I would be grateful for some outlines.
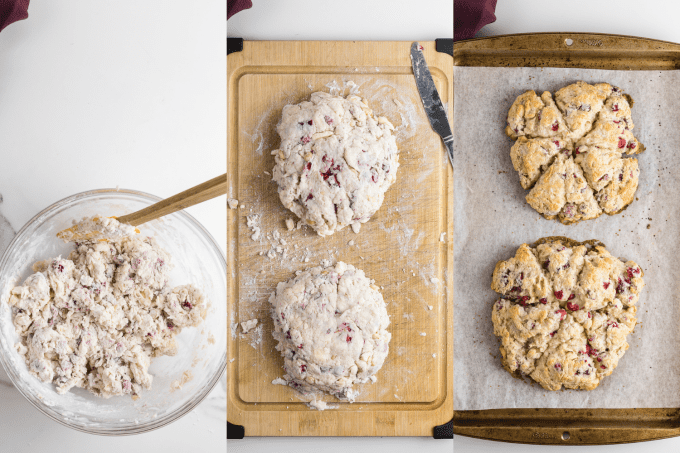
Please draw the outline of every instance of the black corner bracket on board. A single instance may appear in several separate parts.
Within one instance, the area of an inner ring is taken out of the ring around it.
[[[453,58],[453,39],[451,38],[443,38],[441,39],[437,39],[435,40],[436,46],[436,50],[439,52],[446,53],[452,56]]]
[[[444,425],[435,426],[433,430],[433,439],[453,439],[453,417],[450,422],[443,424]]]
[[[234,52],[241,52],[243,49],[243,39],[241,38],[229,38],[228,36],[227,41],[227,55],[228,55]]]
[[[243,426],[231,424],[232,423],[227,422],[227,439],[243,439],[244,437],[245,431]]]

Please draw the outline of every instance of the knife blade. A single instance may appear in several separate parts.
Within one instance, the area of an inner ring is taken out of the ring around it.
[[[447,154],[453,168],[453,136],[446,112],[442,103],[428,67],[423,55],[422,48],[418,42],[413,42],[411,48],[410,54],[416,83],[425,110],[429,121],[434,131],[440,135],[447,149]]]

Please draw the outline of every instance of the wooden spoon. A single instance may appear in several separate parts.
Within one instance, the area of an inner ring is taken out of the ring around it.
[[[109,217],[117,219],[120,223],[130,225],[135,227],[147,222],[175,212],[222,195],[227,194],[227,182],[226,173],[154,204],[138,211],[119,217]],[[91,240],[101,234],[99,231],[91,231],[86,234],[77,231],[78,225],[72,227],[64,230],[57,233],[57,237],[64,239],[68,237],[70,242],[75,242],[85,240]],[[139,229],[135,231],[139,234]]]

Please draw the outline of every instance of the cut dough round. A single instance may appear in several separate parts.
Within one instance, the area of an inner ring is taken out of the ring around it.
[[[639,178],[639,170],[636,159],[622,157],[622,153],[639,154],[646,148],[631,134],[634,126],[631,114],[633,100],[620,89],[605,83],[591,85],[580,81],[556,91],[554,102],[549,92],[544,92],[540,98],[531,90],[519,95],[508,112],[506,134],[516,140],[510,151],[514,169],[519,172],[521,187],[532,190],[525,199],[533,208],[548,219],[556,219],[565,224],[593,219],[604,213],[611,215],[619,213],[634,200]]]
[[[393,126],[385,117],[375,117],[365,101],[354,94],[344,98],[321,92],[312,93],[310,101],[284,106],[281,123],[276,127],[282,141],[280,148],[272,152],[275,157],[276,164],[273,169],[273,179],[278,185],[278,192],[282,203],[322,236],[329,235],[351,224],[355,233],[380,208],[386,191],[395,182],[399,156],[395,138],[392,134]]]
[[[642,269],[633,261],[624,262],[614,257],[597,241],[579,243],[566,238],[544,238],[532,246],[522,244],[512,259],[498,262],[493,274],[491,288],[503,296],[493,305],[492,314],[494,334],[500,338],[503,367],[511,373],[529,376],[548,390],[558,390],[562,388],[592,390],[612,372],[629,346],[626,339],[636,325],[636,304],[644,285]]]
[[[376,285],[366,277],[363,271],[339,261],[335,266],[315,267],[299,273],[295,278],[279,283],[270,298],[275,329],[273,335],[278,342],[277,348],[284,358],[285,378],[290,385],[303,393],[321,390],[343,399],[353,401],[355,392],[351,390],[354,383],[367,383],[378,372],[388,354],[391,335],[386,329],[390,323],[384,300]]]

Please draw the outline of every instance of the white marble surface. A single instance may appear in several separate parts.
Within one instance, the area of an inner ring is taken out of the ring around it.
[[[253,8],[237,14],[227,22],[227,34],[231,37],[240,37],[251,40],[428,40],[453,37],[453,2],[449,0],[348,0],[334,3],[309,0],[278,0],[274,1],[253,1]],[[391,452],[395,453],[416,451],[439,452],[452,452],[454,440],[436,440],[429,438],[281,438],[252,437],[241,440],[229,440],[228,445],[229,452],[262,452],[275,451],[284,453],[321,450],[331,453],[357,451]]]
[[[225,54],[225,2],[186,2],[159,0],[126,0],[86,2],[73,0],[30,3],[28,19],[9,26],[0,35],[0,251],[5,248],[17,230],[36,213],[59,199],[86,190],[108,187],[130,188],[166,197],[224,173],[226,167]],[[118,452],[123,451],[224,452],[226,448],[226,377],[194,411],[173,424],[150,433],[121,438],[103,438],[72,431],[41,414],[16,391],[0,367],[0,452]],[[226,196],[188,209],[226,251]]]
[[[496,10],[497,21],[485,27],[478,33],[477,37],[518,33],[541,32],[562,32],[566,31],[607,33],[637,36],[675,42],[680,42],[680,29],[677,25],[677,18],[680,11],[680,3],[673,0],[656,0],[648,2],[641,2],[633,0],[620,0],[616,2],[596,2],[589,0],[573,0],[565,2],[538,0],[524,0],[512,2],[499,1]],[[455,453],[530,453],[534,452],[551,453],[563,452],[565,450],[557,446],[550,447],[492,442],[458,436],[454,440]],[[645,452],[668,453],[680,451],[680,438],[671,438],[652,442],[606,446],[585,446],[569,448],[569,452],[579,453],[602,452],[631,453]]]

